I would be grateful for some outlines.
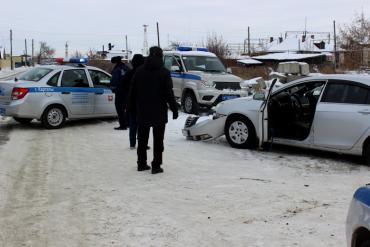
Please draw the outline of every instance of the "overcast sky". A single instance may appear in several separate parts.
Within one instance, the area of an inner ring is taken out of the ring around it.
[[[160,22],[161,46],[167,45],[169,41],[180,41],[190,43],[201,43],[206,40],[207,34],[214,32],[223,36],[226,41],[234,43],[242,43],[247,34],[247,27],[251,26],[251,38],[266,38],[270,36],[277,36],[286,31],[304,30],[306,17],[308,31],[320,31],[325,32],[332,31],[332,23],[334,19],[339,24],[350,23],[355,14],[364,11],[366,16],[370,16],[370,0],[312,0],[308,1],[290,0],[160,0],[153,1],[135,0],[130,1],[124,0],[19,0],[6,1],[2,0],[0,15],[0,45],[4,47],[9,51],[9,29],[13,29],[14,49],[16,54],[23,53],[25,37],[29,40],[29,51],[32,37],[35,41],[35,50],[39,45],[39,41],[45,41],[57,50],[58,55],[64,55],[64,43],[68,41],[71,53],[77,50],[85,52],[90,49],[101,50],[101,46],[110,42],[120,49],[124,49],[124,36],[128,34],[129,48],[137,51],[143,48],[143,24],[149,24],[148,31],[149,46],[156,44],[156,21]]]

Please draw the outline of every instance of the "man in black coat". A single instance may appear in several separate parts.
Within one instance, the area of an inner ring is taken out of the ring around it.
[[[112,75],[110,83],[110,86],[113,93],[115,93],[115,105],[119,121],[119,127],[116,127],[113,129],[118,130],[126,130],[128,125],[128,121],[126,113],[128,90],[124,88],[124,84],[123,86],[122,81],[124,75],[128,69],[122,62],[120,56],[115,56],[117,57],[112,57],[111,62],[115,65],[112,71]]]
[[[138,147],[137,151],[138,157],[138,171],[142,171],[150,169],[147,163],[147,150],[150,128],[153,127],[153,136],[154,146],[153,150],[154,156],[152,163],[152,174],[160,173],[164,170],[160,167],[162,163],[162,154],[164,150],[163,142],[165,130],[165,126],[168,121],[168,105],[173,113],[173,119],[177,119],[178,115],[178,110],[173,91],[173,85],[170,73],[163,65],[163,52],[161,48],[157,47],[151,47],[149,51],[150,53],[143,66],[139,67],[133,77],[129,100],[129,110],[136,112],[138,127]]]

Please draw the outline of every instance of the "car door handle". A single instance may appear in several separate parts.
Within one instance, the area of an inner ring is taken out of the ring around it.
[[[95,92],[96,95],[102,95],[104,93],[102,92]]]
[[[61,92],[61,94],[70,94],[70,92]]]
[[[361,110],[357,112],[364,115],[369,115],[370,114],[370,110]]]

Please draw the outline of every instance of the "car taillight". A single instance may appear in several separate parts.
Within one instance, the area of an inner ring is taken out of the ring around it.
[[[13,100],[17,100],[21,99],[25,97],[29,91],[29,89],[27,88],[22,88],[14,87],[12,91],[11,98]]]

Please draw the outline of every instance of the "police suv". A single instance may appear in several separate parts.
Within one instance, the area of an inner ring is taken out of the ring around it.
[[[226,100],[246,96],[247,92],[242,83],[242,79],[229,73],[225,67],[216,55],[209,52],[205,48],[181,47],[174,51],[164,51],[164,64],[167,69],[171,71],[171,75],[173,82],[173,89],[176,98],[180,99],[182,107],[186,113],[197,113],[200,106],[211,108],[219,103]]]
[[[85,66],[81,64],[87,61],[78,59],[78,64],[74,65],[49,65],[36,67],[24,73],[17,78],[11,81],[0,81],[0,115],[13,117],[18,122],[24,124],[28,123],[35,119],[41,120],[44,126],[51,129],[63,127],[66,119],[75,119],[116,116],[114,101],[114,95],[109,87],[111,75],[95,67]],[[76,62],[75,59],[70,62]]]
[[[347,247],[370,247],[370,185],[367,185],[356,190],[350,205],[347,217],[346,226]]]

